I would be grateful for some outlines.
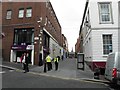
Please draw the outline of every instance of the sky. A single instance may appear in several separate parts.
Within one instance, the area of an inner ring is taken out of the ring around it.
[[[62,32],[66,37],[68,41],[68,48],[70,52],[72,49],[72,47],[75,52],[75,44],[77,41],[78,36],[79,38],[79,33],[80,27],[82,20],[85,6],[86,0],[50,0],[52,5],[57,17],[62,28]]]

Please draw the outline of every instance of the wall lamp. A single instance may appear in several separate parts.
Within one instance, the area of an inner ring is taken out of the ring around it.
[[[91,26],[89,22],[87,21],[86,20],[85,25],[89,28],[91,28]]]

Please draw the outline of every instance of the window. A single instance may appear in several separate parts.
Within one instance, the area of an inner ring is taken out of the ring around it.
[[[11,10],[7,10],[6,20],[7,19],[11,19],[12,15],[12,11]]]
[[[112,53],[112,35],[103,35],[103,54],[105,55],[110,53],[111,51]]]
[[[48,2],[46,2],[46,9],[48,6]]]
[[[32,17],[32,8],[27,8],[26,13],[26,17]]]
[[[19,9],[19,16],[17,17],[22,18],[24,17],[24,9]]]
[[[33,44],[34,40],[34,29],[16,29],[14,35],[14,45],[29,45]]]
[[[43,35],[43,46],[50,48],[49,47],[49,37],[45,32]]]
[[[112,23],[112,16],[111,3],[99,3],[99,7],[100,13],[99,11],[100,17],[100,23]]]

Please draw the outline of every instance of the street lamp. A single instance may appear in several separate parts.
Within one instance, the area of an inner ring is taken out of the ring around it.
[[[42,53],[43,53],[43,52],[42,48],[43,50],[43,44],[42,46],[43,41],[42,43],[43,39],[42,40],[43,36],[43,29],[47,24],[47,19],[46,17],[44,25],[42,25],[43,18],[41,16],[37,22],[39,25],[40,31],[39,32],[39,36],[38,34],[39,38],[39,55],[41,50]],[[43,59],[44,71],[45,73],[46,71],[46,63],[44,59],[44,57]],[[41,58],[42,56],[43,58],[43,54],[42,54]],[[41,49],[40,47],[41,44]],[[40,60],[40,56],[39,57]]]
[[[39,30],[38,38],[39,36],[38,43],[38,48],[39,52],[38,50],[39,56],[38,54],[39,65],[41,66],[42,65],[41,61],[42,63],[42,57],[41,59],[42,55],[40,52],[42,52],[42,31],[41,27],[42,21],[42,17],[40,17],[37,22],[39,26],[37,27],[41,28]]]
[[[87,21],[86,20],[85,24],[89,29],[91,26],[89,22]]]

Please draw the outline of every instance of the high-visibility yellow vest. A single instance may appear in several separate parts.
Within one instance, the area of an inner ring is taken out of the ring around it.
[[[46,62],[51,62],[51,57],[48,55],[46,58]]]
[[[54,58],[54,62],[58,62],[58,58]]]

